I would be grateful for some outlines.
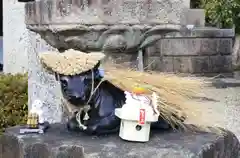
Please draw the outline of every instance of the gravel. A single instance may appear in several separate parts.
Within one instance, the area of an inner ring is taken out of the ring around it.
[[[214,79],[213,82],[213,87],[208,87],[202,90],[201,95],[200,93],[201,98],[196,100],[199,105],[197,106],[203,107],[207,106],[208,108],[202,112],[201,122],[209,125],[215,126],[222,127],[231,131],[237,136],[240,141],[240,80],[236,80],[228,78],[224,78],[226,79]]]

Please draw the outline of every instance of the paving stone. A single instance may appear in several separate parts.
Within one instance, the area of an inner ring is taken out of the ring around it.
[[[227,55],[221,56],[223,55],[220,55],[216,56],[210,56],[210,62],[211,68],[212,70],[210,71],[218,73],[223,72],[232,72],[232,57],[231,55]]]

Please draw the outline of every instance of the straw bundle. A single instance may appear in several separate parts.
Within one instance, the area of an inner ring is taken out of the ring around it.
[[[106,56],[102,53],[98,53],[96,52],[89,54],[71,49],[69,49],[63,53],[55,52],[44,52],[39,54],[39,57],[41,62],[46,69],[60,74],[67,75],[71,75],[78,74],[82,72],[87,71],[93,68],[97,63],[100,60]]]
[[[148,72],[140,72],[128,69],[115,68],[115,66],[106,66],[105,71],[104,78],[123,90],[127,91],[131,91],[136,86],[144,87],[148,96],[150,97],[154,91],[159,96],[158,107],[160,112],[160,116],[164,119],[174,127],[175,124],[179,125],[184,128],[186,128],[182,121],[181,117],[198,117],[199,112],[196,108],[196,106],[192,106],[187,104],[188,100],[197,94],[200,89],[204,86],[204,82],[199,80],[195,80],[174,75],[164,73]]]

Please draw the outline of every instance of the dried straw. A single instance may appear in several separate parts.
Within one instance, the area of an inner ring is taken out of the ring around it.
[[[144,87],[146,90],[146,94],[150,97],[154,91],[159,97],[158,103],[159,105],[160,116],[168,122],[174,129],[174,125],[178,125],[184,128],[186,128],[185,124],[182,122],[182,118],[187,117],[190,119],[193,117],[200,117],[198,109],[196,109],[196,106],[192,106],[187,104],[188,100],[192,99],[199,91],[205,84],[204,81],[194,79],[186,78],[171,74],[151,72],[141,72],[128,69],[121,68],[116,65],[110,66],[108,65],[105,70],[104,78],[123,90],[127,91],[131,91],[136,86]]]
[[[46,70],[55,72],[61,74],[67,75],[71,75],[78,74],[82,72],[87,71],[93,68],[99,61],[99,60],[103,59],[105,55],[103,53],[97,52],[88,53],[88,54],[83,52],[71,49],[69,49],[62,53],[56,52],[57,51],[49,52],[44,52],[39,54],[39,57],[40,61]]]

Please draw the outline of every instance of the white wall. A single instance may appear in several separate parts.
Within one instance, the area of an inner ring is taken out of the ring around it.
[[[28,31],[26,28],[24,21],[25,21],[24,14],[24,3],[20,3],[15,0],[3,0],[3,50],[3,54],[4,72],[7,73],[22,73],[27,72],[28,68],[28,58],[29,38]]]

